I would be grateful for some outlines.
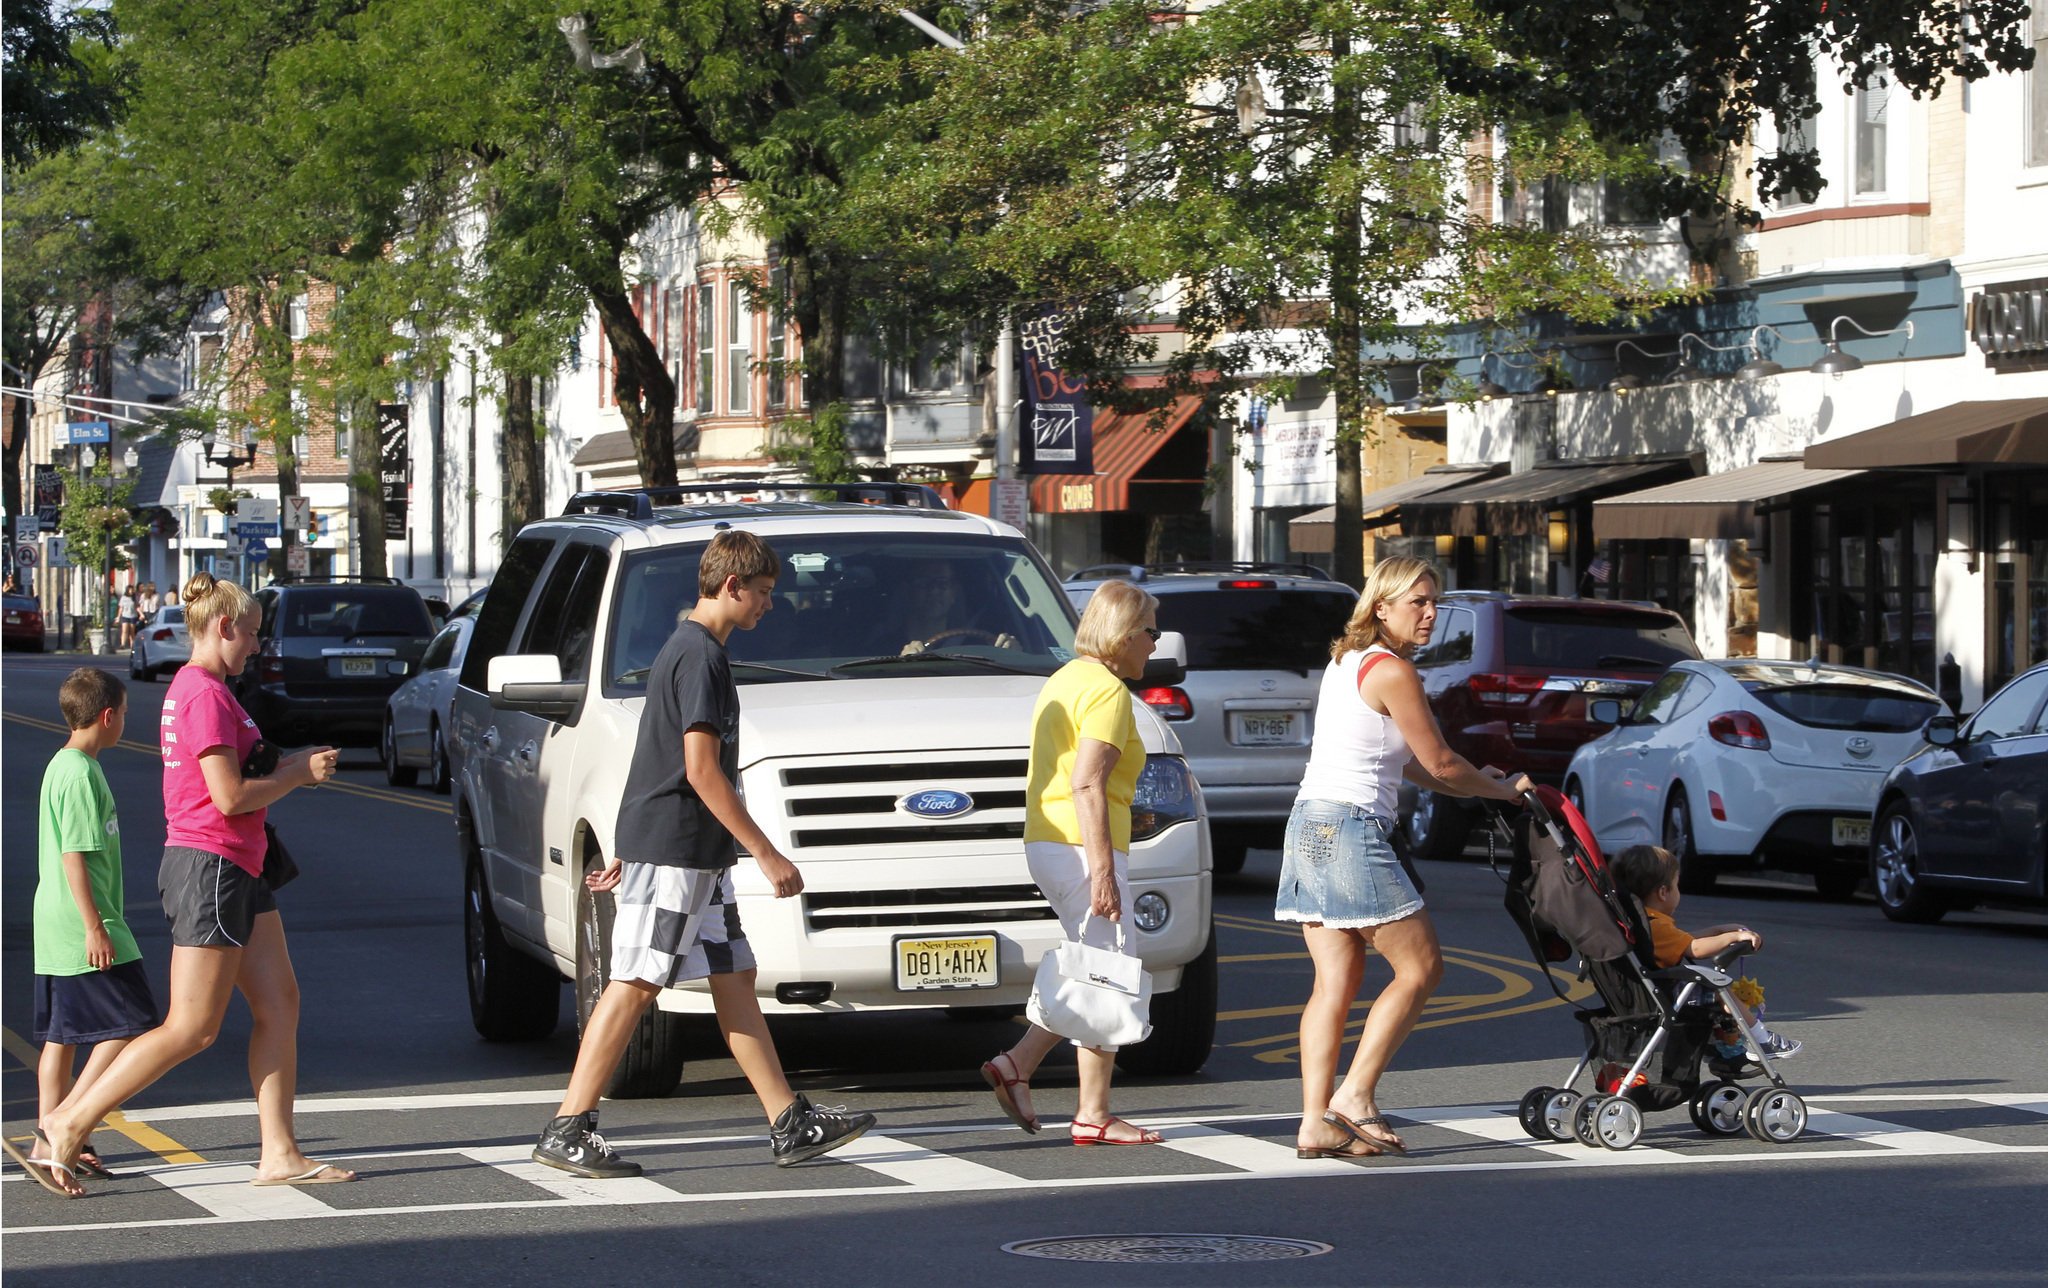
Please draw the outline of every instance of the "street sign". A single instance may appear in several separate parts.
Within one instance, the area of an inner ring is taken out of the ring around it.
[[[51,570],[69,569],[71,566],[68,556],[68,544],[65,536],[52,534],[46,541],[46,566]]]
[[[89,444],[103,444],[111,442],[111,427],[109,421],[99,420],[61,422],[53,429],[53,444],[60,446],[75,446]]]
[[[274,525],[279,522],[279,505],[275,499],[256,497],[241,497],[236,500],[235,517],[238,523],[256,523]]]
[[[226,555],[210,555],[212,573],[218,580],[238,582],[241,580],[240,560],[236,556]]]
[[[265,537],[281,537],[280,525],[277,521],[263,522],[255,522],[238,520],[233,526],[236,535],[244,538]]]
[[[15,549],[15,560],[17,565],[23,568],[32,569],[37,566],[39,551],[37,545],[30,543],[21,543]]]
[[[992,507],[992,517],[1022,531],[1027,527],[1029,512],[1029,485],[1027,481],[1018,479],[991,481]]]
[[[282,508],[282,527],[289,529],[302,531],[312,526],[312,509],[310,499],[303,496],[291,496],[283,499]]]
[[[251,560],[260,560],[266,558],[270,549],[261,536],[248,536],[242,548],[242,556]]]
[[[304,576],[310,572],[310,553],[305,545],[293,545],[287,552],[287,571],[293,575]]]
[[[40,516],[34,514],[20,514],[15,516],[14,538],[18,542],[31,541],[37,536],[41,528]]]

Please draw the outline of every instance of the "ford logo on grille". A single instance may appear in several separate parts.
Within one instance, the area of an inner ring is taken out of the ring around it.
[[[907,794],[894,803],[898,810],[922,818],[942,819],[957,817],[970,812],[975,808],[973,798],[966,793],[947,789],[929,789]]]

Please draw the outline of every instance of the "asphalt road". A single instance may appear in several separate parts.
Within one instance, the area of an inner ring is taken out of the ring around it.
[[[153,1087],[98,1144],[123,1177],[72,1203],[47,1195],[12,1168],[0,1188],[0,1266],[11,1285],[633,1282],[651,1278],[701,1284],[1570,1284],[1647,1276],[1795,1284],[2040,1283],[2048,1257],[2040,1204],[2048,1169],[2048,917],[1993,908],[1930,927],[1891,926],[1868,900],[1828,905],[1794,883],[1745,882],[1716,897],[1688,897],[1681,921],[1755,923],[1771,942],[1758,966],[1775,1024],[1808,1044],[1784,1070],[1816,1111],[1809,1135],[1786,1146],[1701,1138],[1681,1111],[1652,1116],[1643,1143],[1624,1154],[1527,1140],[1512,1117],[1522,1091],[1568,1073],[1578,1028],[1526,955],[1480,858],[1424,868],[1449,967],[1438,997],[1381,1088],[1413,1155],[1358,1164],[1295,1161],[1294,1018],[1310,979],[1298,934],[1269,921],[1275,854],[1218,883],[1223,1021],[1211,1063],[1194,1079],[1120,1082],[1117,1108],[1168,1133],[1167,1148],[1075,1150],[1059,1139],[1072,1098],[1072,1067],[1048,1065],[1037,1096],[1048,1134],[1028,1138],[1002,1122],[975,1068],[1009,1038],[1006,1022],[863,1016],[777,1022],[784,1062],[814,1099],[876,1110],[882,1126],[858,1146],[800,1169],[771,1167],[758,1110],[712,1031],[699,1034],[681,1092],[668,1100],[607,1103],[604,1132],[649,1171],[639,1182],[580,1183],[522,1162],[574,1059],[573,1025],[536,1044],[487,1045],[470,1030],[462,974],[459,890],[445,797],[385,787],[373,754],[355,751],[336,785],[297,794],[277,811],[305,875],[280,897],[303,992],[299,1126],[308,1151],[361,1169],[362,1183],[304,1191],[248,1188],[256,1131],[241,1059],[247,1021],[237,1005],[219,1044]],[[6,1131],[24,1136],[34,1116],[29,977],[36,790],[43,764],[61,740],[54,688],[76,659],[9,657],[0,671],[0,866]],[[129,742],[103,759],[122,811],[131,918],[162,996],[169,947],[153,884],[162,831],[152,714],[164,686],[135,685]],[[1019,1240],[1172,1234],[1164,1252],[1120,1239],[1108,1264],[1035,1259],[1004,1250]],[[1296,1244],[1222,1242],[1193,1236],[1247,1236]]]

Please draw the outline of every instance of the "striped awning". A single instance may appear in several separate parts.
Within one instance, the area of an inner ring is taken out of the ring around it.
[[[1129,509],[1129,489],[1135,475],[1191,420],[1204,403],[1201,394],[1180,395],[1171,403],[1163,428],[1154,429],[1150,412],[1126,414],[1098,411],[1093,426],[1093,455],[1095,474],[1037,475],[1031,480],[1031,507],[1034,513],[1086,513]],[[1145,482],[1201,483],[1201,478],[1139,480]]]

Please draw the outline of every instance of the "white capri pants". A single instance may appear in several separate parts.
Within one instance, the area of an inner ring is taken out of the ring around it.
[[[1060,842],[1039,841],[1026,843],[1025,852],[1028,871],[1058,918],[1066,938],[1111,951],[1117,951],[1118,924],[1101,917],[1090,917],[1084,938],[1081,923],[1091,906],[1091,886],[1084,847]],[[1129,924],[1131,905],[1128,878],[1128,853],[1112,850],[1113,869],[1124,926],[1123,954],[1135,957],[1137,933]],[[1086,1044],[1075,1041],[1070,1044],[1081,1047]]]

